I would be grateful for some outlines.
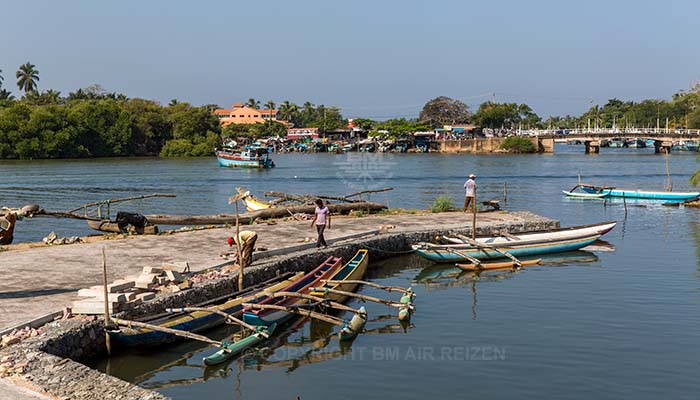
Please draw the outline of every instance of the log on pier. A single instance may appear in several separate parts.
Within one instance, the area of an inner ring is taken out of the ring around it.
[[[236,220],[235,214],[199,215],[175,215],[157,214],[155,215],[145,215],[149,222],[158,225],[198,225],[221,224],[233,224]],[[315,205],[299,205],[301,206],[282,207],[266,209],[239,215],[239,223],[244,224],[249,224],[253,222],[257,219],[269,219],[286,217],[292,214],[302,213],[313,214],[315,211]],[[346,214],[354,210],[361,210],[373,212],[384,210],[388,207],[380,203],[368,202],[355,202],[352,203],[326,204],[333,214]]]

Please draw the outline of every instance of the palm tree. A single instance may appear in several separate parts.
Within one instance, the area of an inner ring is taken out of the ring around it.
[[[246,101],[245,106],[256,109],[259,109],[260,107],[260,102],[256,100],[253,98],[249,98],[247,102]]]
[[[171,99],[168,105],[170,107],[177,105],[180,102],[176,99]]]
[[[280,118],[287,121],[291,121],[294,117],[294,116],[298,111],[298,106],[295,104],[288,101],[285,101],[280,105],[279,110]]]
[[[4,89],[0,89],[0,100],[14,100],[14,96],[8,91]]]
[[[269,111],[269,117],[268,117],[271,122],[272,119],[272,111],[275,107],[276,104],[271,100],[269,100],[266,104],[266,106]]]
[[[4,78],[3,77],[1,74],[2,74],[2,70],[0,68],[0,87],[2,86],[2,82]]]
[[[34,92],[37,88],[37,83],[40,79],[39,78],[39,71],[35,69],[35,65],[28,62],[19,67],[19,69],[16,74],[16,78],[18,79],[17,84],[20,90],[24,90],[25,94],[29,92]]]

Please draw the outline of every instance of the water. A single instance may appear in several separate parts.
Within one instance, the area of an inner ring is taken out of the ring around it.
[[[289,326],[266,348],[216,369],[205,369],[200,359],[212,351],[197,343],[185,343],[142,353],[127,352],[97,366],[103,370],[178,399],[203,397],[228,399],[360,397],[421,399],[438,397],[587,399],[592,398],[696,398],[700,387],[694,369],[700,356],[698,316],[700,312],[700,212],[694,209],[670,207],[648,202],[627,202],[627,217],[621,202],[606,206],[601,201],[566,199],[559,190],[572,188],[581,172],[584,182],[650,189],[665,188],[665,158],[643,150],[606,149],[598,156],[585,156],[581,146],[558,146],[555,155],[526,156],[422,155],[369,155],[368,163],[333,155],[275,155],[279,168],[267,172],[218,169],[213,159],[173,160],[117,160],[2,163],[1,203],[14,205],[32,202],[58,209],[105,197],[172,191],[179,198],[153,200],[143,207],[144,211],[203,213],[229,211],[226,199],[236,185],[246,186],[258,193],[267,190],[342,194],[366,187],[394,186],[395,191],[371,197],[398,207],[426,208],[436,195],[451,195],[459,203],[465,174],[476,172],[480,198],[502,198],[503,181],[508,181],[508,209],[528,209],[571,225],[610,220],[621,222],[605,239],[616,247],[614,252],[580,252],[548,258],[547,263],[514,272],[485,273],[479,278],[433,267],[413,255],[390,259],[373,266],[368,278],[379,283],[414,287],[418,294],[413,326],[404,331],[385,306],[365,304],[372,320],[367,327],[370,333],[361,335],[348,348],[332,337],[333,328],[321,323],[302,322]],[[687,177],[699,166],[693,155],[672,155],[670,165],[675,190],[687,189]],[[38,219],[19,226],[23,240],[33,239],[51,229],[73,233],[83,227]],[[358,168],[359,175],[342,172],[350,164]],[[365,294],[387,297],[374,289],[364,289]],[[224,329],[208,334],[220,338],[229,333]]]

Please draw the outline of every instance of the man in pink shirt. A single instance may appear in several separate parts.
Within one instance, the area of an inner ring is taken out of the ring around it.
[[[322,246],[327,247],[327,244],[324,237],[324,232],[326,228],[331,229],[331,216],[329,208],[323,204],[323,202],[320,198],[315,201],[316,206],[315,213],[314,217],[311,223],[311,227],[313,228],[315,224],[318,235],[316,247],[319,248]]]

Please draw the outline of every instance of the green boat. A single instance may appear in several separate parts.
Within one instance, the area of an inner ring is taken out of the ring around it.
[[[242,339],[231,343],[223,342],[220,349],[212,355],[203,358],[204,363],[208,366],[216,365],[224,362],[240,354],[249,348],[264,340],[272,334],[276,327],[276,322],[268,326],[256,326],[256,332]]]

